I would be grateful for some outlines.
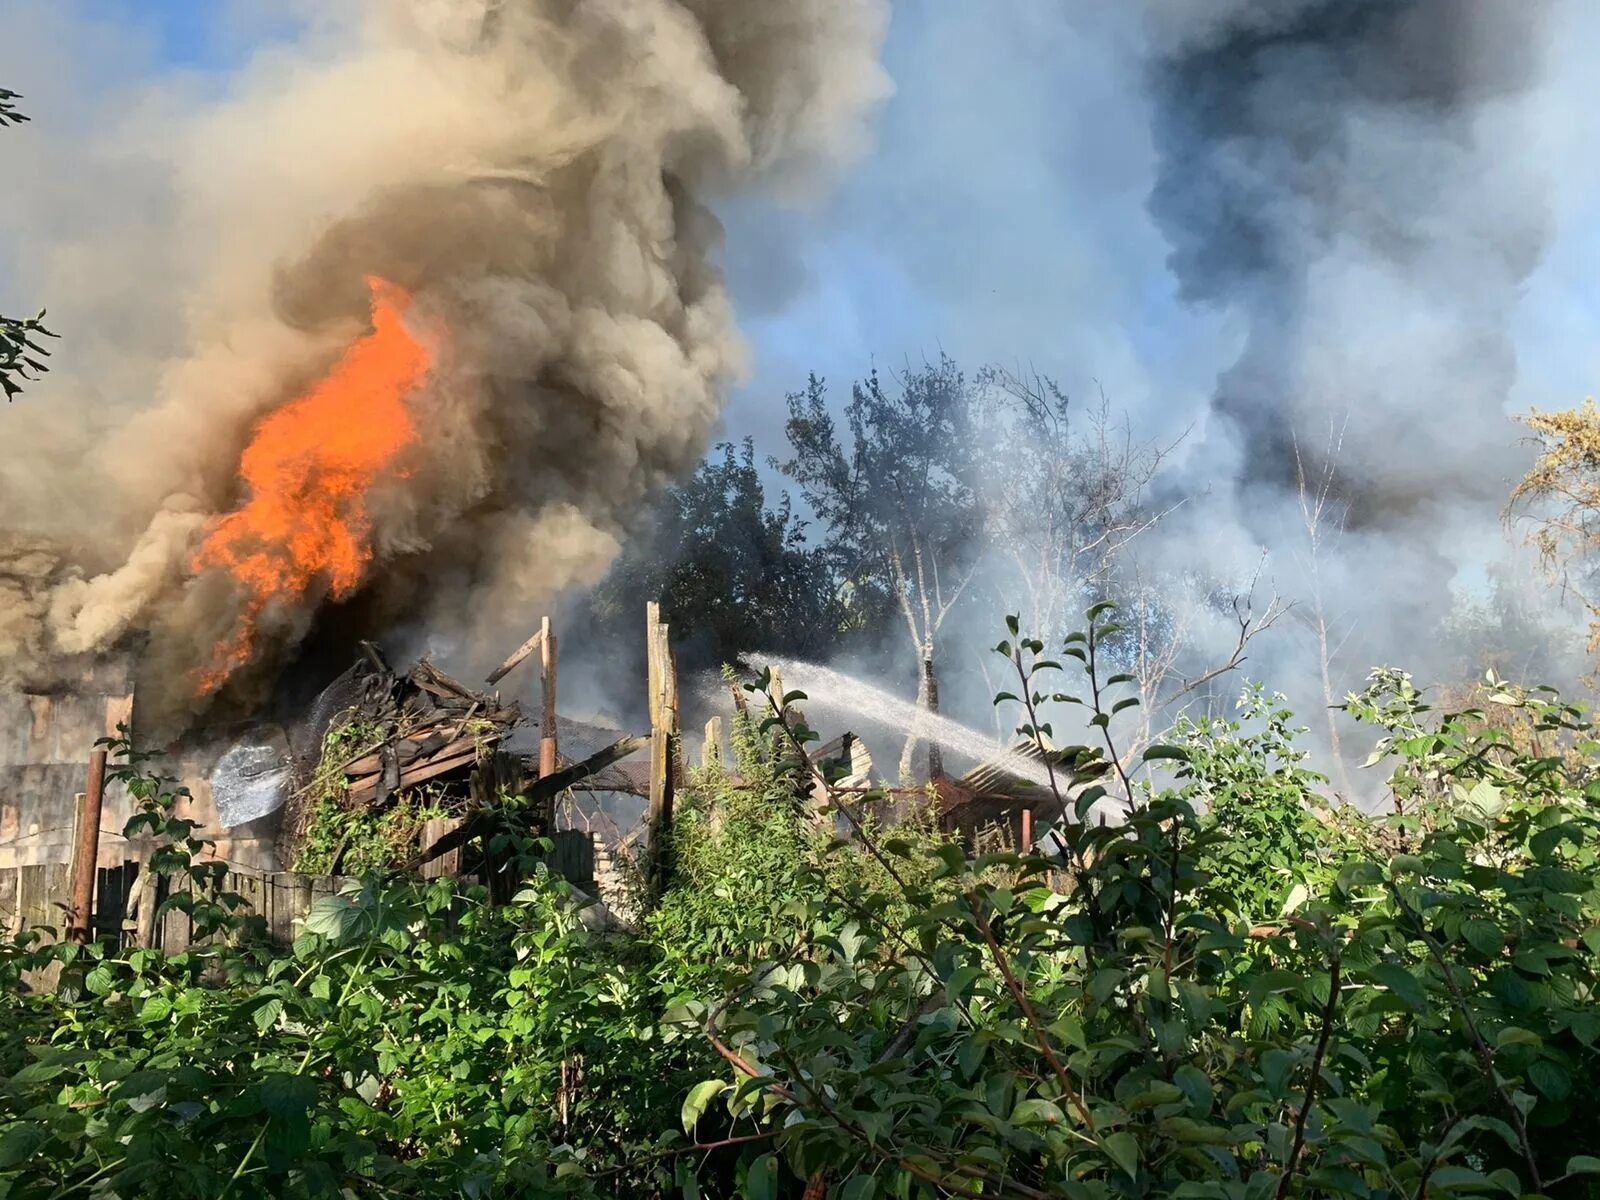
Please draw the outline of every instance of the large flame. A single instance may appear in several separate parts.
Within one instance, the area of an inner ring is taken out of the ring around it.
[[[193,560],[193,570],[224,569],[243,591],[244,602],[232,635],[219,645],[211,666],[200,675],[199,692],[210,695],[252,657],[261,616],[272,606],[298,604],[315,588],[339,599],[356,590],[373,555],[367,497],[375,481],[398,472],[397,459],[418,437],[406,400],[430,367],[428,351],[404,325],[412,297],[397,285],[371,277],[373,331],[353,343],[323,380],[261,421],[241,459],[240,476],[248,491],[247,503],[214,523]]]

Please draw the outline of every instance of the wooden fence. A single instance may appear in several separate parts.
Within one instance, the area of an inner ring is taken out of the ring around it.
[[[245,912],[260,917],[271,940],[285,946],[295,937],[296,925],[319,899],[337,894],[347,880],[337,876],[316,876],[290,872],[259,872],[236,868],[227,872],[218,890],[238,894],[245,902]],[[0,928],[9,933],[27,929],[50,929],[59,935],[66,925],[71,886],[71,868],[66,863],[0,868]],[[142,866],[132,859],[116,867],[98,868],[93,909],[92,937],[121,944],[130,939],[133,914],[130,903]],[[552,872],[580,886],[594,883],[596,852],[593,836],[578,830],[556,832],[547,862]],[[191,946],[193,933],[188,915],[173,907],[161,915],[152,931],[151,944],[173,954]]]

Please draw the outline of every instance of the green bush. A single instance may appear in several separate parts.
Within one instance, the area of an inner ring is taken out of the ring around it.
[[[1600,1010],[1594,1005],[1600,910],[1595,742],[1587,714],[1551,695],[1494,684],[1486,711],[1434,712],[1404,674],[1381,670],[1346,709],[1378,733],[1372,766],[1386,771],[1393,810],[1373,819],[1305,812],[1318,793],[1281,702],[1252,689],[1236,720],[1184,723],[1134,763],[1117,752],[1124,677],[1101,678],[1101,651],[1116,629],[1104,606],[1052,658],[1015,628],[1000,649],[1013,668],[1023,733],[1059,741],[1045,713],[1080,707],[1089,743],[1045,753],[1063,804],[1080,817],[1109,804],[1122,819],[1065,823],[1058,857],[969,856],[925,827],[878,830],[847,794],[831,799],[847,840],[811,821],[811,740],[781,696],[740,726],[735,768],[693,779],[672,844],[672,883],[634,934],[590,929],[572,891],[529,858],[526,886],[505,906],[470,887],[375,877],[318,906],[289,954],[272,952],[214,889],[191,824],[171,818],[174,791],[129,760],[139,830],[167,839],[158,866],[208,885],[173,896],[219,936],[178,956],[17,943],[0,952],[0,1197],[730,1197],[934,1197],[1428,1200],[1448,1196],[1591,1196],[1600,1177]],[[57,994],[26,993],[21,972],[53,960],[64,968]],[[1085,686],[1058,691],[1062,663],[1082,668]]]
[[[1277,820],[1287,840],[1227,852],[1229,839],[1254,837],[1256,817],[1241,808],[1265,784],[1285,795],[1311,782],[1285,750],[1286,718],[1268,705],[1262,734],[1216,726],[1145,753],[1146,778],[1115,753],[1116,681],[1098,678],[1097,649],[1113,631],[1102,607],[1061,651],[1085,668],[1087,702],[1047,690],[1058,666],[1029,638],[1000,646],[1018,670],[1026,732],[1050,733],[1037,717],[1045,701],[1083,705],[1097,744],[1061,753],[1059,789],[1074,808],[1121,799],[1123,822],[1067,826],[1064,862],[1020,862],[1021,882],[997,888],[959,854],[940,854],[943,889],[912,892],[913,936],[891,940],[873,929],[847,942],[825,936],[753,977],[713,1026],[729,1069],[695,1094],[716,1093],[774,1139],[766,1169],[779,1181],[825,1178],[844,1196],[1174,1196],[1244,1200],[1306,1195],[1585,1194],[1600,1165],[1596,1078],[1595,951],[1600,945],[1595,783],[1564,754],[1530,758],[1480,713],[1431,715],[1405,676],[1383,671],[1348,710],[1383,729],[1376,760],[1390,762],[1398,811],[1298,869],[1288,859],[1317,826]],[[1551,699],[1504,691],[1498,702],[1592,752],[1585,715]],[[1281,867],[1299,878],[1298,905],[1274,924],[1254,929],[1247,918],[1278,899]],[[1190,802],[1203,794],[1223,810],[1203,819]],[[1248,885],[1219,888],[1206,863]]]

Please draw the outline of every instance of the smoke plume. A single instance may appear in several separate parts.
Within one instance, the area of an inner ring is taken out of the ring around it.
[[[142,230],[123,217],[128,244],[106,245],[104,228],[44,230],[51,258],[34,273],[76,317],[57,371],[4,417],[13,430],[0,446],[0,676],[39,675],[65,655],[101,652],[132,634],[141,638],[144,715],[169,726],[194,706],[194,681],[239,627],[246,599],[227,572],[196,569],[201,539],[250,498],[239,477],[241,456],[262,420],[309,390],[370,327],[372,276],[408,293],[407,324],[431,358],[426,380],[407,400],[417,437],[361,500],[361,599],[371,623],[430,622],[469,632],[539,607],[604,572],[642,500],[697,462],[744,356],[716,259],[722,231],[709,206],[733,188],[760,187],[801,198],[866,146],[868,114],[888,88],[876,58],[888,15],[881,0],[390,0],[353,0],[317,17],[297,45],[266,50],[222,101],[185,106],[180,96],[146,95],[120,132],[159,123],[96,160],[125,205],[144,203]],[[326,582],[250,615],[258,638],[240,688],[305,635],[329,594]],[[41,172],[35,216],[44,221],[50,177]],[[50,90],[7,79],[40,106]]]
[[[1524,101],[1542,80],[1552,4],[1545,0],[1507,6],[1495,0],[1231,0],[1206,4],[1147,6],[1157,174],[1149,209],[1172,246],[1170,262],[1186,299],[1239,313],[1248,324],[1243,352],[1218,380],[1206,458],[1238,483],[1231,500],[1240,529],[1274,551],[1279,574],[1307,555],[1302,486],[1313,508],[1319,489],[1328,484],[1318,579],[1284,580],[1300,601],[1336,596],[1355,634],[1351,659],[1419,662],[1419,638],[1436,629],[1447,600],[1446,585],[1466,557],[1499,540],[1497,514],[1522,463],[1505,409],[1517,368],[1510,326],[1519,291],[1546,246],[1549,211],[1545,183],[1529,153]]]

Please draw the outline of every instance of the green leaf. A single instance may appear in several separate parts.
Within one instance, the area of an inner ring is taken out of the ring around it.
[[[1495,1039],[1495,1045],[1497,1049],[1512,1045],[1542,1047],[1544,1041],[1538,1034],[1526,1029],[1514,1026],[1507,1026],[1499,1031]]]
[[[870,1200],[876,1194],[876,1181],[871,1175],[857,1175],[851,1177],[838,1192],[839,1200]]]
[[[1306,902],[1310,895],[1310,890],[1304,882],[1296,883],[1287,896],[1282,907],[1280,915],[1285,916],[1291,915]]]
[[[1473,918],[1464,922],[1461,928],[1461,936],[1481,955],[1487,958],[1497,957],[1501,952],[1505,944],[1502,932],[1494,922],[1479,918]]]
[[[1168,760],[1189,761],[1190,755],[1188,751],[1180,747],[1161,744],[1150,746],[1143,754],[1143,761]]]
[[[166,997],[157,995],[148,997],[140,1008],[139,1019],[145,1023],[152,1024],[166,1020],[172,1010],[172,1004]]]
[[[84,985],[86,990],[90,993],[97,996],[103,996],[110,992],[114,984],[114,975],[106,965],[100,964],[86,976]]]
[[[751,1163],[747,1172],[744,1191],[747,1200],[776,1200],[777,1188],[778,1163],[775,1156],[769,1153],[761,1156]]]
[[[958,1002],[962,1000],[975,982],[984,976],[985,972],[982,968],[969,965],[958,969],[946,983],[946,990],[952,1001]]]
[[[700,1082],[691,1089],[683,1103],[681,1111],[681,1119],[685,1133],[692,1134],[694,1127],[710,1103],[730,1086],[725,1080],[713,1079]]]
[[[1127,1131],[1120,1131],[1102,1139],[1100,1144],[1102,1149],[1120,1169],[1132,1178],[1137,1178],[1139,1159],[1139,1147],[1134,1135]]]
[[[1600,1158],[1587,1155],[1577,1155],[1568,1160],[1565,1169],[1566,1175],[1591,1174],[1600,1174]]]
[[[1420,1012],[1425,1011],[1427,1006],[1426,993],[1420,981],[1407,969],[1396,964],[1380,963],[1370,969],[1369,974],[1373,981],[1386,988],[1414,1010]]]
[[[357,931],[370,915],[370,901],[366,895],[357,891],[350,891],[318,900],[309,910],[303,922],[304,932],[321,936],[336,944],[344,941]]]
[[[1463,1166],[1447,1165],[1438,1168],[1428,1180],[1429,1191],[1453,1192],[1458,1191],[1484,1191],[1491,1190],[1496,1186],[1484,1174]]]
[[[272,1073],[264,1076],[257,1089],[262,1106],[269,1116],[280,1118],[290,1118],[302,1116],[316,1103],[317,1085],[315,1081],[303,1076],[284,1073]]]
[[[12,1168],[32,1157],[39,1148],[49,1141],[50,1136],[46,1128],[34,1123],[29,1122],[16,1124],[0,1136],[0,1170]]]
[[[1551,1100],[1559,1101],[1564,1099],[1571,1093],[1572,1083],[1570,1072],[1560,1064],[1548,1059],[1539,1059],[1530,1064],[1527,1071],[1529,1080],[1538,1090]]]
[[[284,1004],[281,999],[274,997],[259,1006],[252,1012],[252,1018],[259,1032],[264,1035],[275,1025],[284,1010]]]
[[[1213,1101],[1213,1088],[1209,1076],[1202,1070],[1192,1065],[1185,1064],[1174,1073],[1173,1081],[1183,1092],[1191,1108],[1202,1115],[1209,1112]]]
[[[1471,790],[1466,797],[1466,805],[1481,818],[1490,819],[1497,817],[1504,809],[1505,802],[1500,790],[1487,780],[1480,780]]]
[[[1022,1101],[1016,1106],[1011,1115],[1011,1123],[1019,1125],[1043,1124],[1050,1126],[1061,1126],[1064,1122],[1064,1115],[1061,1109],[1053,1102],[1039,1097]]]

